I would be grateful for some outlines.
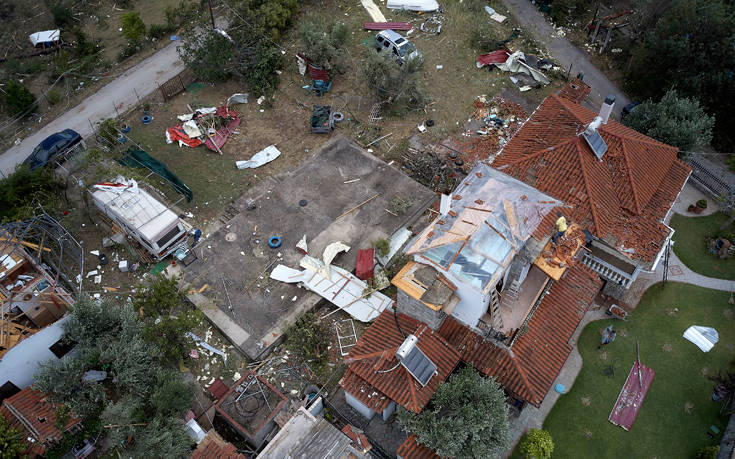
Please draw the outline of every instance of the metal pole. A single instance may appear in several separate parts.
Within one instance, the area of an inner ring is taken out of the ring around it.
[[[208,0],[209,9],[212,23],[213,30],[214,29],[216,28],[212,8],[211,0]]]

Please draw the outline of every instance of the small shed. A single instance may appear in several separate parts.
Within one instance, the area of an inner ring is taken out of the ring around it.
[[[29,38],[32,43],[34,47],[40,47],[44,48],[56,46],[60,40],[60,29],[41,31],[29,35]]]

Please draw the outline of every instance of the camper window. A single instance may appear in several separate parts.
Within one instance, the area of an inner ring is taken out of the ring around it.
[[[160,239],[156,243],[159,249],[162,248],[168,244],[173,238],[179,234],[180,234],[181,230],[177,224],[174,228],[173,228]]]

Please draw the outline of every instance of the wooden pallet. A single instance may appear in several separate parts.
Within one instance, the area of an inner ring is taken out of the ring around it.
[[[240,214],[240,210],[235,207],[235,206],[231,204],[226,207],[223,213],[220,217],[220,221],[224,224],[228,223],[238,215]]]

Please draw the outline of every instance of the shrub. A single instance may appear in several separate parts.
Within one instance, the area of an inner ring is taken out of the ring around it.
[[[286,336],[285,347],[289,350],[294,353],[296,358],[302,362],[308,362],[313,370],[322,376],[328,362],[329,330],[324,322],[313,312],[308,312],[303,315],[292,325],[287,329]]]
[[[15,80],[10,80],[5,87],[4,103],[6,112],[12,116],[18,116],[31,110],[36,105],[36,98],[31,91],[26,88],[23,84]]]
[[[107,118],[102,120],[98,123],[97,134],[108,146],[114,145],[118,137],[118,133],[117,124],[115,120],[110,118]]]
[[[376,252],[379,257],[384,257],[388,255],[390,251],[390,240],[386,238],[382,238],[375,241],[374,246]]]
[[[707,201],[704,199],[699,199],[696,204],[698,208],[705,209],[707,208]]]
[[[23,440],[23,434],[19,431],[11,426],[5,418],[0,414],[0,458],[11,458],[22,457],[22,453],[26,450],[27,446]]]
[[[398,215],[403,215],[413,204],[413,200],[409,197],[395,196],[390,202],[390,210],[394,213]]]
[[[209,83],[219,83],[229,79],[232,71],[232,62],[233,46],[232,42],[220,34],[210,29],[203,32],[194,26],[184,31],[183,45],[177,50],[185,65],[196,75],[199,80]]]
[[[50,90],[46,95],[46,97],[50,105],[56,105],[61,99],[61,94],[58,92],[54,90]]]
[[[61,27],[66,25],[72,22],[73,18],[73,13],[70,7],[65,5],[62,0],[46,0],[45,2],[52,15],[55,26]]]
[[[7,222],[28,219],[34,215],[38,204],[42,204],[47,211],[53,211],[60,202],[60,186],[52,168],[40,168],[33,171],[26,165],[21,165],[11,174],[0,180],[0,202],[4,204],[0,205],[0,222]]]
[[[140,17],[139,12],[132,11],[121,14],[122,35],[132,43],[137,45],[142,40],[146,32],[146,28],[144,23]]]
[[[380,53],[372,47],[366,51],[365,59],[361,63],[361,74],[369,89],[382,101],[392,104],[398,108],[406,107],[415,109],[422,108],[429,100],[429,95],[420,85],[418,72],[424,63],[419,59],[409,59],[403,65],[399,65],[390,53]]]
[[[279,79],[276,70],[280,70],[283,64],[282,55],[279,49],[269,41],[261,40],[255,46],[255,53],[250,63],[244,63],[242,73],[251,93],[257,96],[263,95],[268,96],[272,95],[278,87],[279,83]]]
[[[162,38],[176,29],[171,27],[166,24],[153,24],[149,27],[148,34],[149,37],[158,39]]]
[[[521,451],[526,458],[541,459],[550,459],[554,448],[553,439],[548,431],[531,428],[526,435],[521,445]]]
[[[329,18],[309,13],[300,23],[298,30],[298,38],[301,43],[304,54],[313,64],[328,70],[343,68],[347,61],[344,46],[348,32],[347,26],[343,23],[337,23]]]
[[[720,448],[718,444],[717,446],[713,446],[703,447],[698,450],[695,455],[695,459],[716,459]]]

